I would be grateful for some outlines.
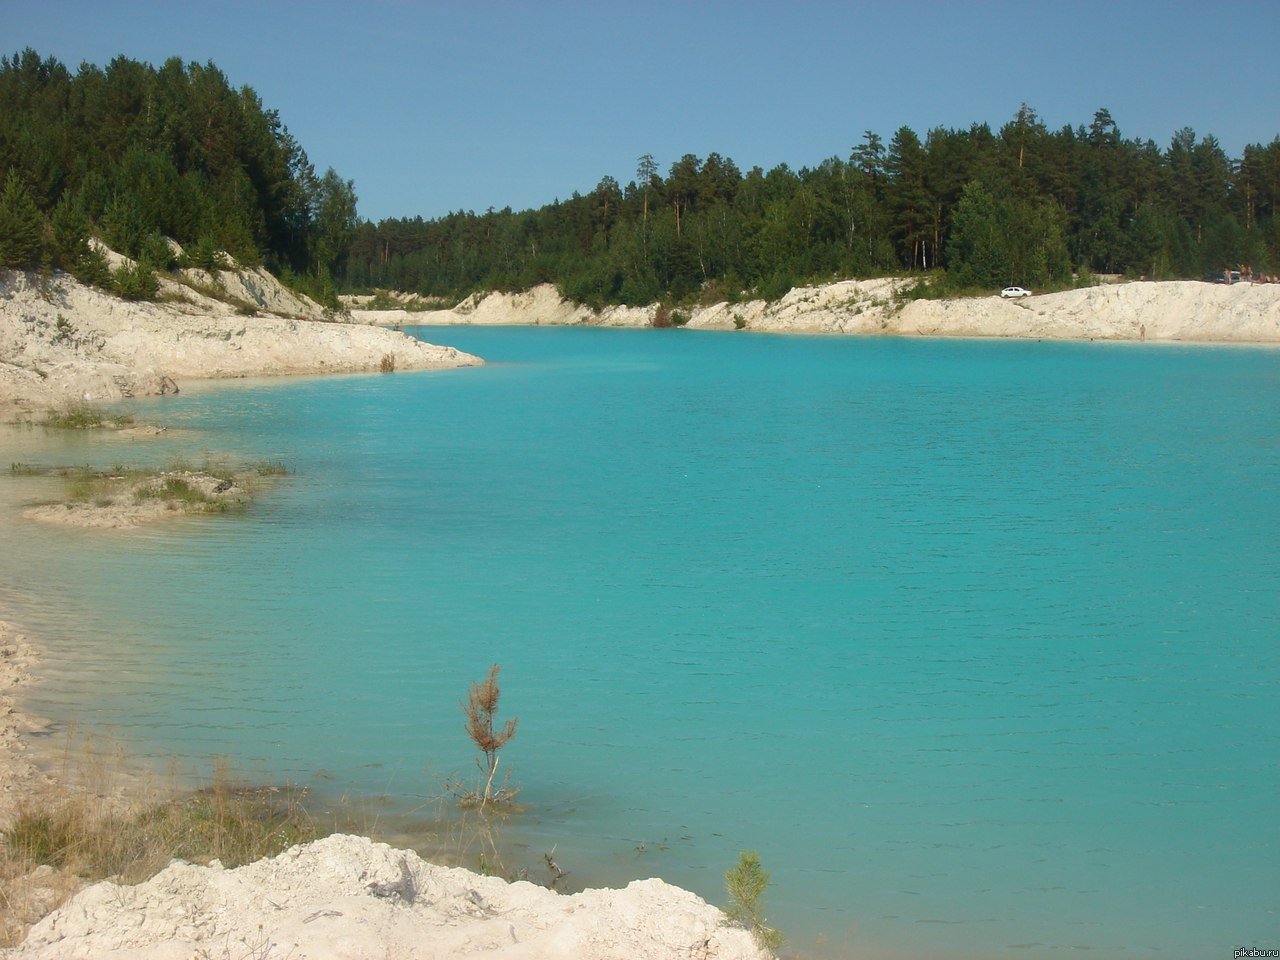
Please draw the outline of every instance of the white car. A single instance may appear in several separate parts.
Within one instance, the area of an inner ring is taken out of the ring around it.
[[[1011,286],[1003,289],[999,295],[1003,298],[1017,298],[1031,296],[1032,292],[1024,288],[1016,286]]]

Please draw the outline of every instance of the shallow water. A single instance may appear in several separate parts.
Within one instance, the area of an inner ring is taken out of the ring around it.
[[[542,849],[593,886],[655,874],[721,901],[721,872],[750,847],[773,873],[767,912],[801,949],[864,957],[993,957],[1089,950],[1092,957],[1212,957],[1279,939],[1280,573],[1280,352],[1142,345],[780,337],[665,331],[445,328],[419,332],[493,361],[479,370],[205,386],[134,410],[189,431],[144,442],[32,431],[3,440],[9,460],[106,464],[204,455],[283,459],[293,472],[243,516],[204,518],[109,534],[5,523],[0,599],[51,648],[32,710],[114,733],[149,757],[231,755],[240,769],[339,793],[388,794],[393,812],[433,803],[447,774],[473,770],[457,701],[493,661],[503,664],[503,714],[521,716],[519,734],[503,755],[529,809],[511,828],[539,868]],[[47,495],[48,480],[8,477],[6,498]]]

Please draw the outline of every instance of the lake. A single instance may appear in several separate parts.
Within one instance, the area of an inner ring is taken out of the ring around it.
[[[179,428],[150,442],[36,430],[9,438],[11,460],[101,464],[193,458],[282,459],[291,471],[244,515],[186,519],[114,534],[5,522],[0,601],[49,648],[30,710],[120,737],[142,758],[230,756],[245,775],[310,785],[325,801],[356,796],[411,835],[415,816],[447,806],[443,781],[476,774],[458,703],[493,662],[502,664],[501,717],[520,716],[517,736],[501,755],[526,809],[509,823],[510,859],[542,879],[544,850],[588,886],[657,875],[723,904],[723,873],[743,849],[756,849],[772,875],[766,913],[802,952],[870,958],[1026,957],[1088,950],[1091,957],[1229,957],[1237,945],[1280,946],[1280,429],[1280,351],[1163,345],[796,337],[684,331],[453,327],[412,332],[486,357],[483,369],[197,385],[177,397],[131,403],[137,416]],[[45,478],[7,477],[10,500],[48,490]]]

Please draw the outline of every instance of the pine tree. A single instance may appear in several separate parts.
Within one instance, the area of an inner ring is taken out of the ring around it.
[[[89,237],[90,233],[89,221],[81,197],[64,194],[53,210],[51,218],[52,235],[51,250],[54,265],[75,275],[82,270],[90,255]]]
[[[34,267],[39,263],[41,254],[41,237],[43,229],[43,218],[25,183],[15,170],[10,170],[0,197],[0,267]]]

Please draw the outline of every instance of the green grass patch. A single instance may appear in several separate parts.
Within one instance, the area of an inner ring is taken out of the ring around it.
[[[51,471],[67,480],[66,497],[69,502],[104,507],[161,502],[173,510],[186,513],[220,513],[247,507],[257,493],[261,481],[289,474],[286,465],[279,460],[264,460],[234,467],[222,462],[205,462],[199,465],[178,460],[162,470],[129,468],[119,463],[107,471],[87,467],[64,467]]]
[[[65,408],[51,412],[43,423],[45,427],[56,429],[97,429],[107,427],[122,427],[134,423],[133,417],[125,414],[114,415],[100,408],[85,404],[74,404]]]

